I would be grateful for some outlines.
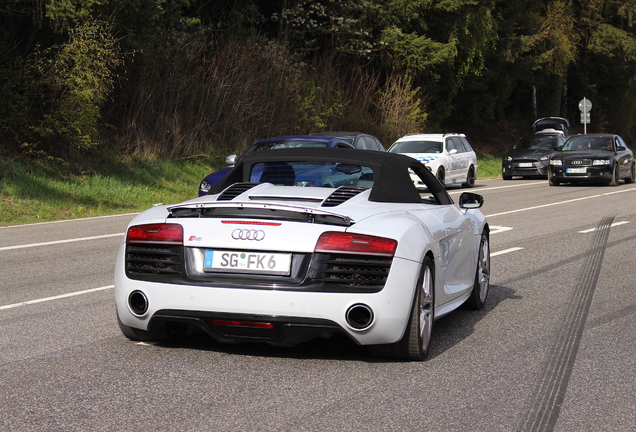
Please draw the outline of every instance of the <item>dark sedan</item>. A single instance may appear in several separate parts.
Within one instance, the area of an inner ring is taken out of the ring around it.
[[[633,153],[627,146],[620,136],[612,134],[591,134],[589,135],[579,135],[570,137],[558,153],[554,154],[550,160],[549,183],[552,187],[563,183],[577,183],[581,182],[592,183],[602,183],[610,185],[617,185],[620,180],[624,179],[626,183],[633,183],[635,179],[635,171]]]
[[[503,160],[502,167],[502,176],[504,180],[510,180],[514,176],[526,177],[539,176],[547,179],[549,161],[553,154],[557,152],[559,147],[565,143],[566,137],[561,133],[540,133],[534,135],[530,135],[520,138],[518,142],[513,145]]]

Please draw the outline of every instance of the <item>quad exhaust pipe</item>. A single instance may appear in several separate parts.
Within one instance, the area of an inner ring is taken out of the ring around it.
[[[364,304],[356,304],[349,307],[345,315],[346,321],[353,329],[361,331],[369,328],[372,323],[374,318],[374,314],[371,308]]]
[[[128,300],[129,308],[132,313],[136,316],[143,316],[147,312],[148,308],[148,300],[146,295],[142,291],[136,290],[129,295]]]

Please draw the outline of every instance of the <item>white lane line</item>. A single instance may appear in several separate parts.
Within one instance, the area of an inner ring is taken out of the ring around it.
[[[492,257],[509,253],[514,252],[525,249],[521,247],[514,247],[512,248],[511,248],[503,250],[496,252],[491,253],[491,257]]]
[[[81,295],[101,291],[114,288],[114,284],[106,286],[80,291],[50,297],[32,300],[27,301],[8,305],[0,306],[0,310],[4,310],[28,305],[41,303],[49,301],[61,299]]]
[[[511,185],[482,188],[478,188],[474,189],[474,193],[479,193],[483,191],[510,188],[528,186],[536,186],[545,185],[545,182],[535,182],[531,183],[523,183]],[[462,189],[454,191],[448,191],[449,194],[458,194],[468,191],[462,188]]]
[[[139,211],[134,213],[128,213],[112,215],[96,216],[94,217],[80,218],[65,220],[58,220],[54,221],[40,222],[25,224],[18,225],[0,226],[0,229],[8,229],[22,227],[26,227],[42,225],[49,224],[54,224],[70,222],[84,221],[96,219],[112,218],[126,216],[130,216],[139,214]]]
[[[636,188],[630,188],[628,189],[624,189],[620,191],[611,192],[578,198],[557,202],[524,208],[521,208],[504,212],[487,215],[488,218],[499,216],[512,214],[526,211],[566,204],[590,199],[602,197],[619,193],[630,192],[636,191]]]
[[[38,243],[18,245],[12,246],[0,247],[0,251],[10,250],[33,247],[59,244],[75,242],[79,241],[83,241],[99,239],[115,237],[124,235],[124,233],[117,233],[115,234],[110,234],[97,236],[78,238],[69,239],[54,241]]]
[[[611,224],[609,228],[626,224],[630,223],[630,221],[618,221],[620,222],[615,222]],[[597,227],[593,227],[595,228],[585,229],[587,230],[577,231],[580,233],[589,233],[597,231]]]

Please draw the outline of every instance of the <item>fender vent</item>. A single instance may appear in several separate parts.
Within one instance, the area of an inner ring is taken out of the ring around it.
[[[352,187],[342,186],[335,190],[330,196],[325,199],[321,205],[323,207],[332,207],[337,206],[347,201],[367,189],[363,187]]]
[[[242,183],[236,183],[227,188],[217,197],[217,201],[233,200],[235,198],[246,191],[259,184],[260,183],[248,182]]]

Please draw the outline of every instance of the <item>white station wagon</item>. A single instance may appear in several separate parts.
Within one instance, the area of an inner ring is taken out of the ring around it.
[[[439,134],[409,134],[399,139],[389,148],[388,152],[405,154],[418,160],[434,173],[440,182],[446,186],[461,185],[465,187],[473,187],[477,175],[478,167],[476,154],[467,140],[464,134],[449,133]],[[419,190],[425,186],[417,183],[417,178],[413,177],[414,183]]]

